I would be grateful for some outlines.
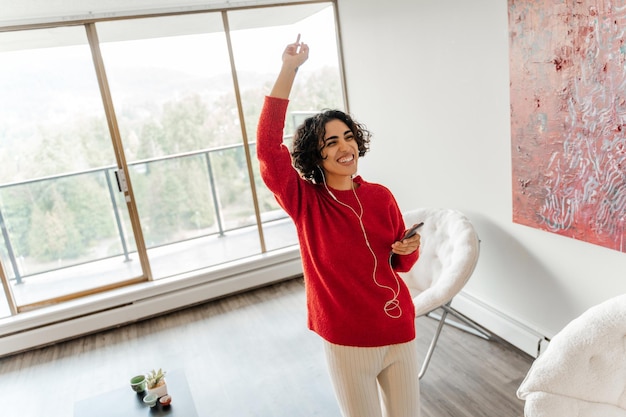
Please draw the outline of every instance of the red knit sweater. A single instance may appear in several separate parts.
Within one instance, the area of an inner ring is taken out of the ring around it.
[[[366,182],[359,176],[353,180],[360,185],[355,191],[363,207],[362,219],[366,235],[377,258],[377,267],[369,249],[356,214],[333,199],[323,185],[316,185],[302,179],[293,167],[289,150],[282,144],[285,116],[289,100],[266,96],[257,131],[257,151],[262,178],[281,206],[294,220],[300,244],[306,291],[309,328],[331,343],[350,346],[371,347],[408,342],[415,337],[414,306],[407,287],[397,273],[390,268],[388,261],[392,243],[403,237],[405,227],[400,210],[390,191],[381,185]],[[402,313],[399,318],[388,317],[383,308],[394,295],[391,290],[377,285],[373,276],[374,268],[376,281],[395,290],[399,287],[398,300]],[[418,258],[418,251],[406,256],[393,255],[394,270],[402,272],[408,271]],[[352,190],[344,191],[331,189],[336,197],[359,213],[360,208]]]

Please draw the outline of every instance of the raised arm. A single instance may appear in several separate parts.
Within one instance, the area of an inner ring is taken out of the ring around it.
[[[301,177],[293,166],[289,150],[283,143],[283,138],[286,113],[289,101],[289,97],[298,67],[307,60],[309,48],[306,44],[300,43],[300,34],[295,42],[286,46],[282,56],[282,66],[271,92],[265,99],[257,128],[257,140],[256,149],[261,177],[269,189],[275,196],[281,206],[291,215],[297,215],[301,199],[299,197]]]
[[[296,42],[288,45],[285,49],[282,56],[282,66],[276,81],[269,95],[269,96],[279,98],[288,99],[298,68],[308,59],[309,51],[309,47],[304,43],[300,43],[300,35],[299,33]]]

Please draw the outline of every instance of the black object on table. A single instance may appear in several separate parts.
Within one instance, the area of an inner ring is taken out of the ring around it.
[[[180,370],[174,370],[166,374],[168,394],[173,398],[170,406],[163,406],[158,403],[153,408],[143,404],[143,398],[147,393],[135,393],[130,386],[107,392],[75,403],[74,410],[74,417],[151,417],[158,416],[181,417],[198,417],[184,372]]]

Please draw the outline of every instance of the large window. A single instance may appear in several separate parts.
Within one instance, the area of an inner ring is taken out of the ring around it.
[[[5,272],[6,300],[20,311],[138,282],[182,275],[297,244],[294,226],[259,179],[255,148],[256,125],[263,99],[279,69],[282,49],[300,33],[315,52],[297,82],[291,102],[285,140],[289,140],[296,124],[306,115],[329,107],[344,108],[332,2],[103,21],[73,26],[0,33],[0,227],[0,260]]]

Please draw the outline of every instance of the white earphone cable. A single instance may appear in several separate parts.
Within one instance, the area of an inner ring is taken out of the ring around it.
[[[352,183],[352,190],[360,209],[360,213],[357,213],[356,210],[349,205],[339,200],[331,191],[327,186],[325,176],[322,168],[318,167],[322,174],[324,187],[332,198],[341,205],[352,211],[358,220],[367,246],[374,260],[374,266],[372,274],[372,278],[375,284],[381,288],[390,290],[394,296],[384,304],[384,311],[390,318],[399,318],[402,314],[402,310],[398,299],[400,291],[400,284],[397,276],[393,268],[391,257],[389,259],[389,265],[392,275],[396,282],[396,289],[386,285],[379,283],[376,277],[376,273],[378,266],[378,260],[367,236],[362,218],[364,211],[362,204],[354,188],[354,183]]]

